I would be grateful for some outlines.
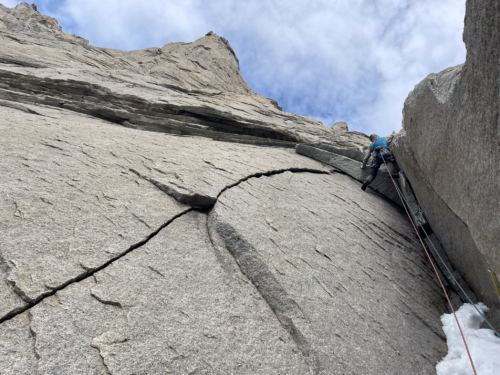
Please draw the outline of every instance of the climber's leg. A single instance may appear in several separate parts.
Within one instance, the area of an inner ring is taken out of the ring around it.
[[[372,165],[370,174],[365,180],[361,188],[364,192],[365,191],[367,186],[376,178],[379,169],[379,165],[377,164],[373,164],[375,165]]]

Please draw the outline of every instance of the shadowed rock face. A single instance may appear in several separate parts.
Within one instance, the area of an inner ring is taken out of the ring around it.
[[[157,48],[127,52],[93,47],[81,38],[64,34],[55,22],[26,3],[11,9],[0,7],[0,155],[0,374],[43,374],[382,374],[431,373],[447,349],[438,316],[448,311],[429,264],[401,208],[372,191],[362,192],[358,180],[361,149],[369,143],[365,134],[349,131],[343,124],[332,131],[315,120],[282,112],[276,102],[253,93],[240,75],[238,59],[226,40],[211,33],[193,43],[173,43]],[[295,143],[311,143],[317,147],[297,148],[326,164],[294,152]],[[353,177],[336,172],[329,164],[334,165]]]
[[[404,130],[393,143],[399,165],[406,171],[422,207],[436,233],[443,243],[452,261],[471,285],[481,299],[489,305],[500,306],[488,269],[492,269],[500,275],[500,146],[499,103],[500,77],[498,69],[500,54],[500,6],[498,1],[484,0],[468,0],[463,38],[468,51],[465,64],[446,69],[437,74],[431,74],[414,88],[406,100],[404,108]]]

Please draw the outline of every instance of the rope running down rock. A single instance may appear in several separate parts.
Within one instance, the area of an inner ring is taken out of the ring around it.
[[[445,295],[447,299],[456,321],[466,348],[473,371],[475,375],[477,375],[466,341],[459,322],[454,309],[449,298],[445,288],[440,277],[427,249],[424,244],[422,239],[404,203],[398,188],[390,172],[389,175],[394,185],[398,192],[398,194],[401,200],[406,212],[419,239],[432,266],[437,276]],[[382,158],[387,169],[387,165],[384,158]]]

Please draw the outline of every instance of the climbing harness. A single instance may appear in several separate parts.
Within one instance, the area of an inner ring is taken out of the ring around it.
[[[376,167],[378,168],[381,164],[381,160],[386,161],[394,162],[395,161],[394,157],[392,153],[389,149],[385,148],[380,148],[379,150],[375,149],[372,153],[371,155],[372,159],[372,163],[371,167]]]
[[[490,273],[498,295],[500,299],[500,284],[499,286],[498,280],[494,272],[495,271],[489,270]],[[500,335],[499,336],[500,338]]]
[[[442,281],[437,270],[423,241],[403,201],[403,199],[395,182],[391,175],[389,174],[394,185],[397,191],[402,203],[416,233],[434,270],[437,276],[442,288],[445,295],[447,299],[456,321],[462,337],[474,374],[477,375],[469,350],[469,349],[456,314]],[[386,167],[387,167],[386,161],[382,158]]]

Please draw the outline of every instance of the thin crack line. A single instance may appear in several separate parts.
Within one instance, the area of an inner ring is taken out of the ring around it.
[[[120,254],[115,257],[110,259],[98,267],[89,270],[67,281],[61,285],[46,293],[44,293],[37,297],[33,302],[29,302],[24,308],[17,309],[0,319],[0,324],[11,319],[35,306],[41,302],[46,298],[51,296],[70,285],[84,280],[92,276],[134,250],[146,244],[158,234],[163,229],[182,216],[194,210],[193,206],[176,215],[158,228],[158,229],[150,234],[147,238],[136,243]]]
[[[280,174],[287,172],[298,173],[303,173],[326,174],[330,174],[330,172],[317,169],[309,168],[289,168],[285,169],[274,170],[265,172],[256,173],[243,178],[233,184],[229,185],[225,187],[218,193],[217,198],[219,198],[225,191],[234,187],[252,178],[259,178],[263,176],[270,176]]]
[[[129,170],[140,178],[150,183],[163,192],[177,200],[178,202],[189,205],[198,209],[210,209],[214,206],[218,199],[225,191],[234,187],[252,178],[258,178],[264,176],[270,176],[283,173],[288,171],[294,173],[305,173],[326,174],[330,174],[330,172],[312,168],[292,168],[273,170],[264,172],[260,172],[248,175],[232,184],[225,186],[216,196],[206,195],[192,191],[187,187],[181,186],[176,190],[172,183],[165,184],[147,176],[134,169],[130,168]],[[187,191],[183,193],[181,190]]]

